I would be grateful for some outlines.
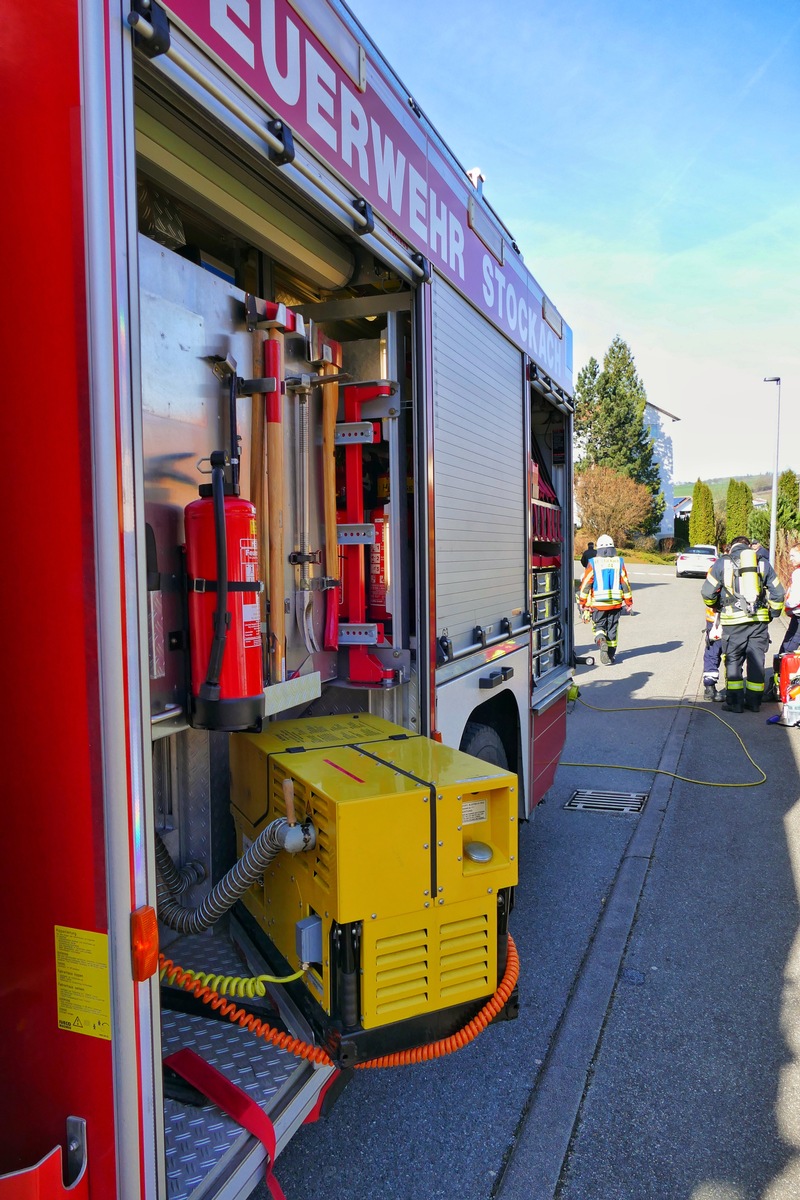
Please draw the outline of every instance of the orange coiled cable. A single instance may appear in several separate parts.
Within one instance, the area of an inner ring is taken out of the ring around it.
[[[509,933],[506,966],[503,978],[493,996],[467,1025],[453,1035],[419,1047],[397,1052],[353,1065],[358,1069],[393,1067],[430,1061],[462,1049],[476,1038],[502,1009],[508,1000],[517,982],[520,966],[518,953],[513,939]],[[192,974],[160,954],[159,967],[166,971],[171,981],[178,984],[230,1020],[280,1048],[306,1060],[329,1066],[335,1065],[327,1053],[323,1050],[275,1029],[205,985]]]
[[[304,1059],[329,1066],[335,1065],[326,1052],[286,1033],[275,1029],[205,985],[190,972],[186,971],[163,955],[159,953],[159,966],[166,971],[170,981],[178,984],[230,1020],[278,1047]]]
[[[447,1055],[463,1048],[476,1038],[502,1009],[513,991],[519,975],[519,956],[513,939],[509,933],[506,966],[503,978],[494,995],[471,1021],[455,1034],[422,1046],[386,1055],[354,1065],[358,1069],[401,1066],[424,1062]]]

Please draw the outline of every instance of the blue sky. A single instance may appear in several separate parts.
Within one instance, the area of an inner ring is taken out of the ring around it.
[[[495,7],[473,0],[349,0],[349,5],[465,168],[480,167],[486,177],[484,193],[513,233],[529,267],[575,331],[575,373],[592,355],[601,358],[616,333],[628,341],[650,401],[682,418],[672,426],[676,481],[769,471],[775,458],[776,387],[761,382],[764,375],[781,375],[781,466],[800,470],[800,0],[725,1],[578,0],[568,5],[531,0],[501,0]]]

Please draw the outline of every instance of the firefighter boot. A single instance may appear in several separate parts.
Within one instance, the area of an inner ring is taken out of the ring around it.
[[[716,702],[722,702],[725,698],[724,694],[717,691],[715,685],[712,683],[706,683],[704,686],[704,699],[713,703]]]
[[[772,673],[768,674],[765,683],[765,687],[762,699],[766,702],[771,703],[779,701],[780,671],[780,661],[782,656],[778,654],[774,656]]]
[[[603,633],[597,635],[595,640],[600,652],[600,661],[605,665],[609,665],[611,661],[609,653],[607,639]]]
[[[742,690],[734,689],[735,690],[728,689],[726,694],[725,705],[726,710],[733,713],[742,713],[744,710],[744,698]]]
[[[759,693],[751,691],[746,691],[744,697],[744,707],[749,711],[756,712],[756,713],[760,711],[762,695]]]

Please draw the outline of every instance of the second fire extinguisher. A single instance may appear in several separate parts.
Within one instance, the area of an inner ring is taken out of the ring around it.
[[[374,527],[374,541],[370,548],[367,596],[367,615],[370,620],[378,622],[391,622],[391,613],[387,607],[390,565],[389,528],[389,516],[388,507],[381,507],[371,511],[369,518]]]
[[[389,473],[384,471],[377,476],[376,487],[378,506],[370,510],[369,521],[374,527],[374,541],[368,552],[367,601],[366,611],[368,620],[391,624],[391,613],[387,607],[387,602],[391,565],[389,535]]]

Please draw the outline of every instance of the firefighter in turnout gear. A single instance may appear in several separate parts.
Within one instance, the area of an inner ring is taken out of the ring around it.
[[[593,634],[600,651],[601,662],[608,665],[614,662],[618,643],[617,633],[620,614],[623,602],[629,612],[634,601],[624,562],[621,556],[616,553],[612,538],[606,534],[598,538],[593,558],[588,563],[580,585],[578,600],[581,609],[591,613]]]
[[[757,712],[760,708],[765,686],[765,659],[769,646],[769,621],[780,613],[784,599],[784,590],[767,558],[757,556],[747,537],[735,537],[729,551],[718,559],[710,569],[701,589],[702,597],[707,606],[720,613],[723,650],[726,664],[727,686],[726,709],[739,714],[746,708]],[[742,671],[746,663],[746,681]]]

